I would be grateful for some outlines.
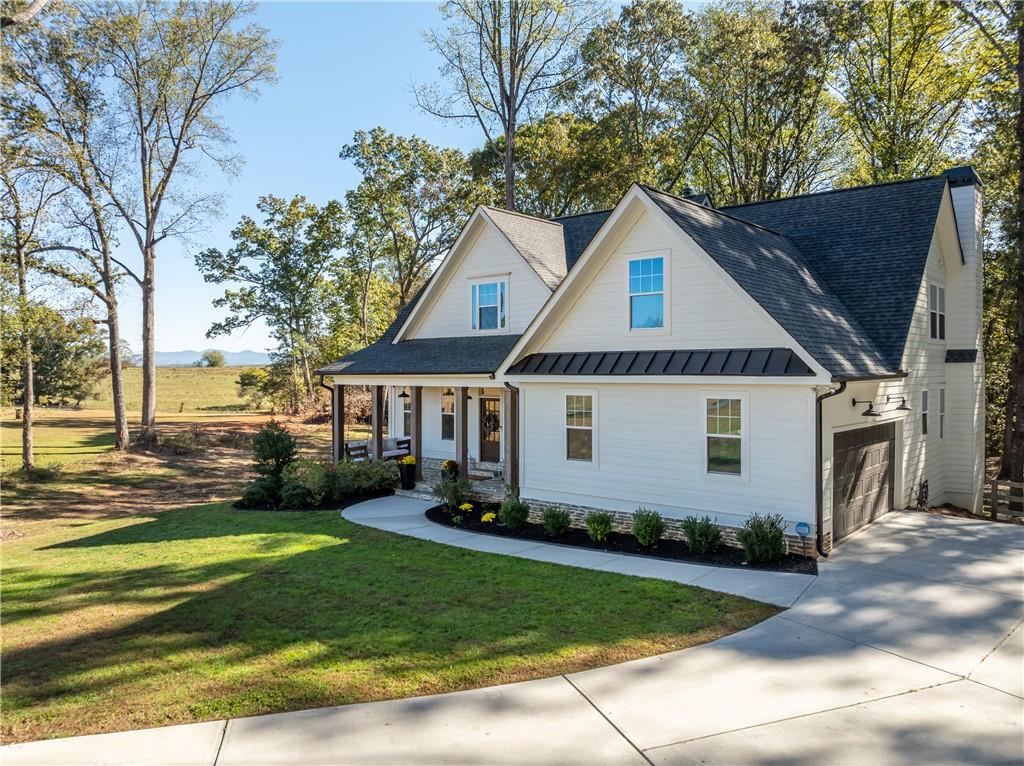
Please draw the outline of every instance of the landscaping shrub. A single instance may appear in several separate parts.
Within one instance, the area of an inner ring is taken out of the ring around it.
[[[281,492],[282,496],[282,504],[286,507],[300,507],[299,500],[303,495],[297,490],[300,488],[305,491],[305,504],[314,508],[321,505],[332,489],[332,481],[327,469],[322,463],[306,458],[300,458],[287,465],[282,474],[283,483]]]
[[[280,499],[280,486],[279,481],[268,477],[262,477],[249,484],[242,493],[241,504],[246,507],[255,508],[276,507]]]
[[[393,489],[398,480],[398,467],[393,461],[373,461],[351,462],[346,461],[338,464],[333,474],[333,484],[331,495],[335,501],[342,501],[348,498],[378,493]]]
[[[613,522],[611,514],[606,512],[591,512],[586,518],[586,522],[587,532],[592,541],[600,543],[604,541],[611,532]]]
[[[553,536],[558,536],[568,531],[571,525],[571,518],[569,512],[562,509],[554,508],[546,508],[542,515],[542,523],[547,534]]]
[[[716,551],[721,544],[722,537],[721,531],[708,515],[702,517],[688,516],[681,524],[690,549],[694,554],[701,555],[708,554]]]
[[[664,534],[665,524],[660,514],[655,511],[641,507],[633,514],[632,523],[632,532],[640,544],[645,547],[650,547],[656,544]]]
[[[284,469],[296,459],[296,445],[293,437],[276,421],[271,420],[262,427],[252,440],[252,447],[254,456],[253,471],[258,475],[279,480]]]
[[[444,476],[432,489],[433,495],[450,510],[456,509],[468,500],[472,489],[471,484],[468,480],[462,477],[456,477]]]
[[[785,522],[781,514],[763,515],[754,513],[747,519],[737,533],[737,537],[746,552],[748,560],[752,563],[774,563],[783,557],[786,552],[786,542],[784,536]]]
[[[526,525],[529,512],[529,508],[528,504],[515,495],[508,495],[500,507],[498,516],[501,522],[511,529],[515,530],[520,529]]]

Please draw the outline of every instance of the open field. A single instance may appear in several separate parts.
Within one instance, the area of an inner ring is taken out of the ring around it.
[[[10,742],[433,693],[559,674],[694,645],[746,627],[776,612],[766,605],[682,585],[473,552],[381,532],[347,522],[335,511],[299,513],[232,511],[230,503],[246,480],[247,449],[217,447],[186,456],[163,454],[100,455],[70,463],[56,482],[5,487],[2,552],[4,564],[3,738]],[[328,427],[288,423],[308,453],[324,455],[329,441]],[[221,414],[224,423],[205,422],[206,429],[256,428]]]
[[[239,411],[249,409],[247,402],[238,395],[236,380],[245,367],[204,368],[200,367],[158,367],[156,371],[157,377],[157,411],[167,413],[212,411]],[[124,369],[124,392],[128,411],[137,415],[141,408],[142,384],[142,371],[140,367]],[[83,401],[82,408],[92,410],[112,410],[112,403],[109,374],[98,382],[95,389],[96,398]]]

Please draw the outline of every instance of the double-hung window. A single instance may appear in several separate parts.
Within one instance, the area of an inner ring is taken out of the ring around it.
[[[923,389],[921,399],[921,428],[923,436],[927,436],[929,431],[928,413],[929,401],[928,391]]]
[[[638,330],[664,328],[665,322],[664,257],[652,257],[636,258],[629,261],[629,325],[631,330]]]
[[[928,300],[929,312],[929,331],[931,339],[944,340],[946,336],[946,321],[945,302],[946,292],[944,287],[930,283]]]
[[[718,398],[709,396],[705,398],[706,418],[706,469],[708,473],[734,475],[742,475],[742,438],[742,414],[743,400],[736,398]]]
[[[939,393],[939,438],[944,439],[944,425],[946,406],[946,392],[945,388],[940,388]]]
[[[442,393],[441,398],[441,440],[454,440],[455,436],[455,396],[453,391],[448,390]]]
[[[472,330],[501,330],[506,328],[507,306],[507,290],[505,281],[486,281],[471,285],[472,319]]]
[[[593,406],[593,395],[569,394],[565,398],[566,413],[565,417],[566,431],[566,458],[572,461],[593,462],[593,433],[594,429]]]

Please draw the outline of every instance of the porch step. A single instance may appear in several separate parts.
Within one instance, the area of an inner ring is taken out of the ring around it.
[[[411,490],[406,490],[399,488],[394,491],[395,496],[404,497],[436,502],[436,501],[429,486],[421,483]]]

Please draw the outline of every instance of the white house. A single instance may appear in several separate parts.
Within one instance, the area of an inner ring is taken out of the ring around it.
[[[548,221],[489,207],[478,207],[424,289],[401,313],[380,341],[318,371],[335,389],[335,457],[342,455],[344,386],[374,386],[376,445],[383,445],[384,398],[389,396],[390,434],[410,436],[419,464],[451,457],[463,465],[492,467],[536,507],[558,504],[582,513],[595,508],[629,514],[642,504],[671,519],[708,514],[728,531],[754,512],[783,514],[794,542],[802,531],[823,551],[891,509],[924,502],[980,509],[983,478],[983,359],[981,353],[981,191],[974,169],[961,167],[930,178],[846,189],[719,209],[703,197],[682,198],[635,184],[613,209]]]

